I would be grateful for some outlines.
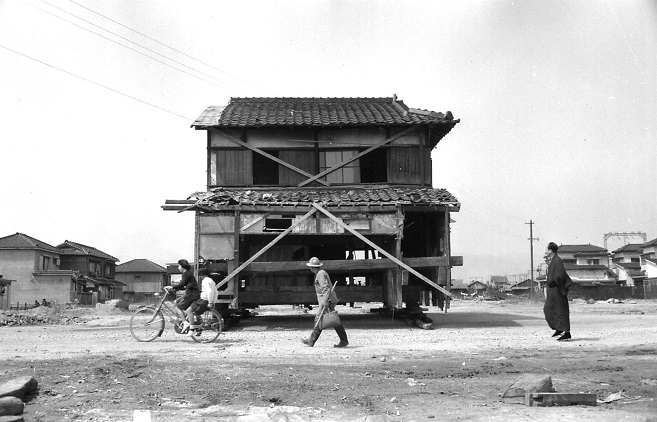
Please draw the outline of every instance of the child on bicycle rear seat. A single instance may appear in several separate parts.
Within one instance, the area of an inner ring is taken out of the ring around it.
[[[194,317],[199,316],[208,310],[213,310],[218,294],[214,280],[209,276],[210,272],[206,269],[201,269],[198,274],[201,281],[201,289],[200,298],[193,303],[186,311],[188,321],[194,321],[192,326],[189,328],[199,328],[195,325]]]

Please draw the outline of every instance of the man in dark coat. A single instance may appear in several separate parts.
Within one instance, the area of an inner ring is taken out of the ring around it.
[[[546,279],[547,285],[547,293],[544,308],[545,318],[551,329],[555,330],[553,337],[558,337],[557,340],[562,341],[571,339],[570,329],[569,308],[567,295],[569,289],[573,283],[565,270],[562,259],[557,255],[558,247],[554,242],[550,242],[547,247],[546,256],[551,260],[548,266]]]

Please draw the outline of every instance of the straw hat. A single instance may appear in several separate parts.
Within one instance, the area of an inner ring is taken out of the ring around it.
[[[312,257],[306,265],[310,267],[320,267],[323,265],[317,257]]]

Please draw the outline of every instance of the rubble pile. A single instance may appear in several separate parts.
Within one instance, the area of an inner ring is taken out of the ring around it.
[[[38,325],[63,325],[80,323],[84,322],[78,316],[70,317],[59,312],[55,311],[43,311],[29,310],[27,311],[0,311],[0,327],[5,326]]]

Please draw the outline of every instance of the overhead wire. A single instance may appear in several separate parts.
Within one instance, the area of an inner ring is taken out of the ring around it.
[[[59,71],[74,77],[103,88],[123,96],[158,109],[173,115],[184,119],[188,121],[194,121],[190,118],[169,110],[146,101],[122,92],[99,83],[84,77],[78,75],[30,56],[0,44],[0,48],[3,48],[9,51]]]
[[[222,86],[199,76],[179,68],[149,55],[143,52],[112,39],[75,23],[65,18],[39,7],[24,0],[21,1],[41,11],[64,21],[68,23],[91,33],[97,36],[112,42],[118,45],[142,55],[176,70],[219,88],[225,89],[227,86]],[[112,32],[87,21],[81,18],[78,18],[88,23],[113,34],[113,35],[140,46],[140,47],[159,55],[162,55],[151,50]],[[167,59],[179,64],[181,63],[167,57]],[[216,80],[225,85],[229,85],[230,84]],[[204,73],[194,70],[194,71],[202,74]],[[50,4],[41,0],[43,3]]]
[[[68,1],[86,10],[112,22],[122,27],[169,49],[188,58],[217,71],[227,76],[235,79],[247,85],[260,89],[262,88],[243,79],[205,62],[181,51],[162,42],[113,19],[75,1],[71,0]]]

